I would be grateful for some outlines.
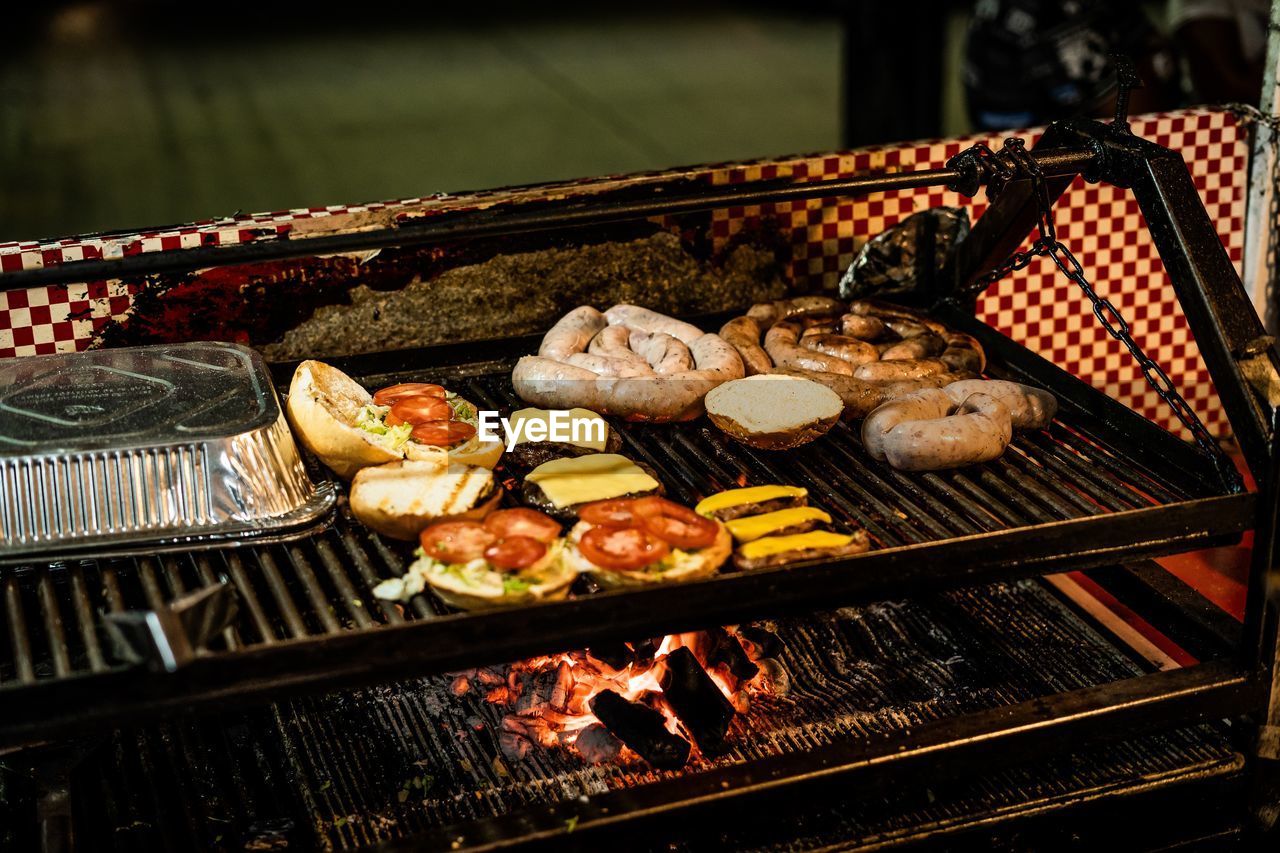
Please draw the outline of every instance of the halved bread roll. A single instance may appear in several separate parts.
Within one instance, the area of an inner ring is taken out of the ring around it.
[[[374,530],[392,538],[412,540],[431,522],[449,519],[481,519],[495,507],[501,496],[501,491],[495,487],[492,470],[486,468],[453,463],[443,470],[431,462],[401,460],[391,463],[362,469],[356,473],[350,489],[349,502],[351,510],[362,523]]]
[[[292,379],[286,405],[286,413],[296,435],[311,452],[342,478],[349,479],[361,468],[395,461],[403,458],[403,452],[388,446],[375,435],[355,426],[361,409],[373,401],[370,393],[340,370],[318,361],[308,360],[299,364]]]
[[[789,449],[812,441],[828,432],[840,418],[844,407],[840,397],[825,385],[801,377],[773,374],[764,374],[726,382],[708,393],[705,399],[706,410],[713,423],[732,438],[754,447],[771,450]]]
[[[503,446],[500,440],[481,441],[479,433],[453,449],[428,445],[383,430],[384,434],[361,428],[362,417],[371,411],[373,397],[368,391],[340,370],[322,362],[309,360],[299,364],[292,379],[286,405],[286,412],[295,433],[304,445],[342,478],[350,480],[359,469],[406,458],[444,468],[453,463],[493,468],[502,454]],[[450,401],[460,420],[477,426],[477,410],[475,406],[452,394]],[[375,423],[380,424],[385,410],[376,408]]]
[[[425,558],[410,566],[411,571],[421,571],[426,582],[441,600],[453,607],[470,611],[531,604],[536,602],[561,600],[565,598],[579,573],[563,559],[563,540],[556,540],[537,563],[517,572],[501,572],[487,565],[452,567]],[[510,583],[513,578],[519,580],[518,584]]]

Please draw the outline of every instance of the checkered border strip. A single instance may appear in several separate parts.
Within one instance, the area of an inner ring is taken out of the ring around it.
[[[725,184],[787,178],[806,180],[846,177],[870,171],[940,168],[949,157],[976,141],[998,142],[998,138],[976,137],[871,147],[847,152],[755,161],[461,194],[290,210],[204,221],[155,232],[0,244],[0,274],[86,259],[98,259],[363,230],[441,212],[601,192],[622,187],[696,179]],[[1136,205],[1128,193],[1112,187],[1087,185],[1080,179],[1055,207],[1060,234],[1078,255],[1092,281],[1130,320],[1140,343],[1168,371],[1193,406],[1216,433],[1228,430],[1224,415]],[[1116,342],[1106,337],[1088,312],[1081,295],[1045,262],[995,286],[981,301],[980,312],[984,320],[1150,418],[1171,428],[1175,423]],[[719,246],[753,218],[770,217],[791,230],[794,274],[802,285],[832,287],[864,242],[913,212],[937,205],[965,206],[975,220],[987,205],[934,187],[846,200],[815,200],[717,210],[712,216],[712,240]],[[1197,187],[1233,261],[1239,266],[1242,250],[1247,151],[1246,135],[1228,112],[1189,110],[1134,119],[1135,133],[1184,154]],[[127,315],[135,286],[109,281],[0,292],[0,358],[84,349],[103,325]],[[1017,133],[1032,143],[1039,134],[1033,130]]]

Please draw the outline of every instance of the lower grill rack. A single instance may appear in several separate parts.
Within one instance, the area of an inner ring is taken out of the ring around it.
[[[91,850],[226,849],[286,840],[293,846],[352,849],[402,841],[413,847],[479,846],[501,839],[499,817],[641,786],[662,786],[685,775],[786,753],[809,753],[818,761],[825,746],[843,740],[889,738],[930,722],[1141,674],[1141,666],[1094,631],[1036,581],[1020,581],[768,623],[782,643],[778,659],[790,676],[786,694],[759,693],[732,732],[733,750],[715,761],[700,759],[682,771],[655,772],[642,763],[591,765],[565,750],[544,749],[515,762],[499,746],[501,710],[474,693],[456,697],[445,675],[317,698],[295,699],[252,714],[122,731],[94,750],[72,777],[78,836]],[[800,808],[771,842],[768,826],[727,824],[712,835],[736,849],[810,849],[841,838],[868,839],[910,834],[922,826],[956,826],[1027,803],[1065,803],[1085,792],[1175,780],[1190,772],[1231,775],[1239,760],[1219,731],[1202,727],[1166,733],[999,772],[986,768],[978,780],[927,785],[931,799],[858,797],[838,808]]]

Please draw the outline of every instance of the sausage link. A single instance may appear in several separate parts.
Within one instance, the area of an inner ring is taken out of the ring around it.
[[[903,379],[915,379],[930,375],[949,372],[947,366],[938,359],[916,359],[912,360],[878,361],[861,365],[853,373],[858,378],[870,381],[889,381]]]
[[[791,321],[779,321],[765,333],[764,348],[777,366],[847,374],[853,374],[853,366],[840,358],[806,349],[798,345],[801,328],[798,323]]]
[[[619,304],[611,307],[603,315],[608,325],[620,325],[649,332],[660,332],[676,338],[688,345],[703,334],[701,330],[690,324],[640,306],[628,304]]]
[[[553,325],[544,337],[539,348],[538,355],[544,358],[562,360],[570,354],[584,352],[592,339],[606,324],[606,317],[592,306],[581,306],[568,313]]]
[[[837,334],[817,334],[811,335],[806,332],[800,339],[800,346],[816,352],[834,356],[854,366],[878,360],[879,356],[877,349],[872,345],[856,338]]]
[[[599,331],[591,340],[587,350],[588,354],[628,360],[640,364],[649,364],[642,356],[633,350],[629,342],[631,330],[624,326],[609,326]]]
[[[948,332],[944,337],[947,347],[939,357],[953,369],[969,370],[980,374],[985,369],[986,361],[984,349],[978,340],[967,334],[956,332]]]
[[[746,375],[754,375],[769,372],[773,365],[768,355],[760,345],[760,325],[748,315],[731,319],[720,330],[720,336],[736,349],[744,364]]]
[[[926,329],[923,333],[907,338],[884,350],[880,355],[881,359],[890,360],[924,359],[939,356],[946,350],[946,343],[942,337]]]
[[[940,388],[927,388],[903,395],[880,405],[865,418],[861,430],[862,441],[867,454],[879,461],[885,460],[884,440],[891,430],[907,421],[933,420],[944,417],[950,412],[954,404],[949,396]]]
[[[852,313],[847,313],[840,318],[840,330],[842,334],[868,341],[874,342],[884,336],[887,328],[882,320],[877,317]]]
[[[915,420],[905,421],[892,428],[881,442],[887,463],[898,470],[919,471],[943,470],[996,459],[1003,453],[1012,437],[1012,426],[1009,411],[1000,401],[986,394],[976,393],[969,396],[951,415],[931,420]]]
[[[1022,429],[1042,429],[1050,423],[1057,412],[1058,402],[1052,393],[1042,389],[1010,381],[977,379],[952,383],[945,388],[946,393],[958,404],[973,394],[984,394],[1001,402],[1009,412],[1013,426]]]
[[[660,332],[648,332],[638,329],[631,329],[628,338],[629,349],[641,357],[646,364],[662,375],[690,370],[694,369],[694,361],[688,346],[676,338]]]

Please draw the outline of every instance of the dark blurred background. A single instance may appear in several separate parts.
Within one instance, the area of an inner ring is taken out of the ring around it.
[[[1187,21],[1204,2],[1145,3],[1025,0],[747,3],[543,4],[500,2],[442,5],[348,4],[339,12],[298,3],[272,12],[241,5],[105,1],[32,3],[25,12],[5,11],[9,34],[0,64],[0,241],[162,224],[234,213],[352,202],[790,153],[1030,124],[1078,113],[1105,112],[1112,89],[1105,55],[1114,48],[1133,55],[1149,84],[1136,106],[1160,109],[1205,100],[1256,100],[1262,62],[1249,59],[1243,29],[1225,13]],[[1199,80],[1194,69],[1219,70]]]

